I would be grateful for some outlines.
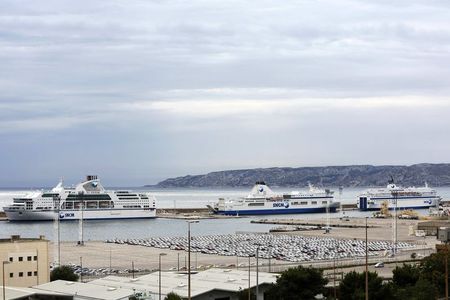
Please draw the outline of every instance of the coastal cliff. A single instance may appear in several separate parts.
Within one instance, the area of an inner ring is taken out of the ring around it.
[[[430,185],[435,187],[440,186],[450,186],[450,164],[431,164],[425,163],[408,166],[381,166],[363,165],[341,166],[313,167],[290,168],[284,167],[265,168],[219,171],[201,175],[190,175],[167,179],[158,183],[156,187],[247,187],[253,185],[256,181],[263,180],[271,186],[305,186],[309,183],[320,186],[342,186],[346,187],[369,186],[385,186],[392,175],[397,183],[403,186],[422,186],[426,182]]]

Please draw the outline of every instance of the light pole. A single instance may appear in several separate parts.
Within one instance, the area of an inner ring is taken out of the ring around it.
[[[161,300],[161,258],[162,256],[166,256],[168,254],[164,253],[160,253],[159,256],[159,300]]]
[[[191,221],[187,221],[188,225],[188,267],[187,265],[188,273],[188,300],[191,300],[191,270],[190,265],[191,267],[190,252],[190,242],[191,238],[190,231],[190,225],[194,223],[199,223],[199,221],[197,220],[193,220]]]
[[[80,277],[80,282],[83,282],[83,270],[82,257],[80,257],[80,270],[81,268]]]
[[[251,263],[250,254],[248,257],[248,300],[251,300],[251,283],[250,285],[251,279],[250,269],[251,267]]]
[[[78,245],[80,246],[84,246],[84,236],[83,229],[84,223],[83,225],[84,213],[84,194],[83,192],[79,192],[77,197],[79,201],[80,216],[79,223],[79,238]]]
[[[368,217],[366,217],[365,222],[365,300],[367,300],[369,299],[368,282],[368,231],[368,227],[367,225]]]
[[[335,242],[335,255],[333,261],[333,280],[334,296],[334,300],[337,300],[336,280],[336,261],[339,257],[339,240],[336,239]]]
[[[57,265],[60,266],[61,266],[61,256],[60,237],[60,208],[61,200],[60,196],[53,196],[53,203],[54,201],[53,207],[56,208],[56,214],[55,221],[57,242],[56,247],[57,245]]]
[[[256,249],[256,300],[258,300],[259,290],[259,246],[260,248],[259,244]]]
[[[109,275],[111,275],[112,265],[112,250],[110,245],[109,252]]]
[[[2,272],[3,278],[2,276],[3,282],[2,281],[3,286],[3,300],[7,299],[6,298],[5,291],[5,265],[11,263],[8,261],[3,261],[2,264]]]
[[[396,256],[397,254],[397,249],[398,231],[397,226],[398,217],[397,213],[398,209],[398,196],[399,192],[395,190],[391,191],[391,193],[392,197],[393,195],[394,203],[393,230],[393,255]]]

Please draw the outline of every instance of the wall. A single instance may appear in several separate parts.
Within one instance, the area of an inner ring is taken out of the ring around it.
[[[27,287],[49,282],[50,277],[48,251],[48,241],[43,238],[39,239],[22,239],[18,238],[12,239],[7,239],[0,240],[0,262],[6,261],[10,263],[4,264],[5,286]],[[3,272],[0,272],[0,286],[3,281]]]

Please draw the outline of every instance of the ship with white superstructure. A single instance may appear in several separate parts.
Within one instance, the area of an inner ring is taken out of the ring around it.
[[[105,190],[100,181],[96,175],[88,175],[85,181],[80,183],[73,188],[65,188],[61,179],[58,185],[49,191],[36,191],[28,194],[22,197],[14,198],[12,204],[3,208],[3,209],[9,221],[38,221],[53,220],[57,218],[61,220],[78,220],[123,219],[156,218],[156,201],[154,197],[145,193],[137,193],[124,190],[112,191]]]
[[[435,189],[430,188],[426,183],[424,187],[410,187],[404,188],[396,185],[391,177],[386,188],[376,188],[368,189],[358,196],[357,205],[360,211],[376,210],[380,210],[383,205],[387,205],[389,210],[398,209],[420,209],[434,207],[438,207],[441,200],[441,198],[437,193]]]
[[[319,189],[310,185],[309,191],[295,191],[284,194],[276,194],[262,181],[255,184],[248,196],[235,199],[227,199],[221,198],[211,208],[215,214],[232,215],[257,215],[280,214],[315,213],[331,212],[335,212],[341,203],[334,201],[334,196],[332,191]]]

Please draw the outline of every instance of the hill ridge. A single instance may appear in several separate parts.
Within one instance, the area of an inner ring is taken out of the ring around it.
[[[199,175],[188,175],[166,179],[158,183],[156,187],[245,187],[252,186],[257,180],[264,180],[269,186],[305,186],[309,183],[320,186],[342,186],[347,187],[370,186],[385,186],[392,175],[399,185],[406,186],[421,186],[426,182],[432,186],[450,186],[450,163],[421,163],[407,166],[405,165],[350,165],[315,167],[276,167],[215,171]]]

